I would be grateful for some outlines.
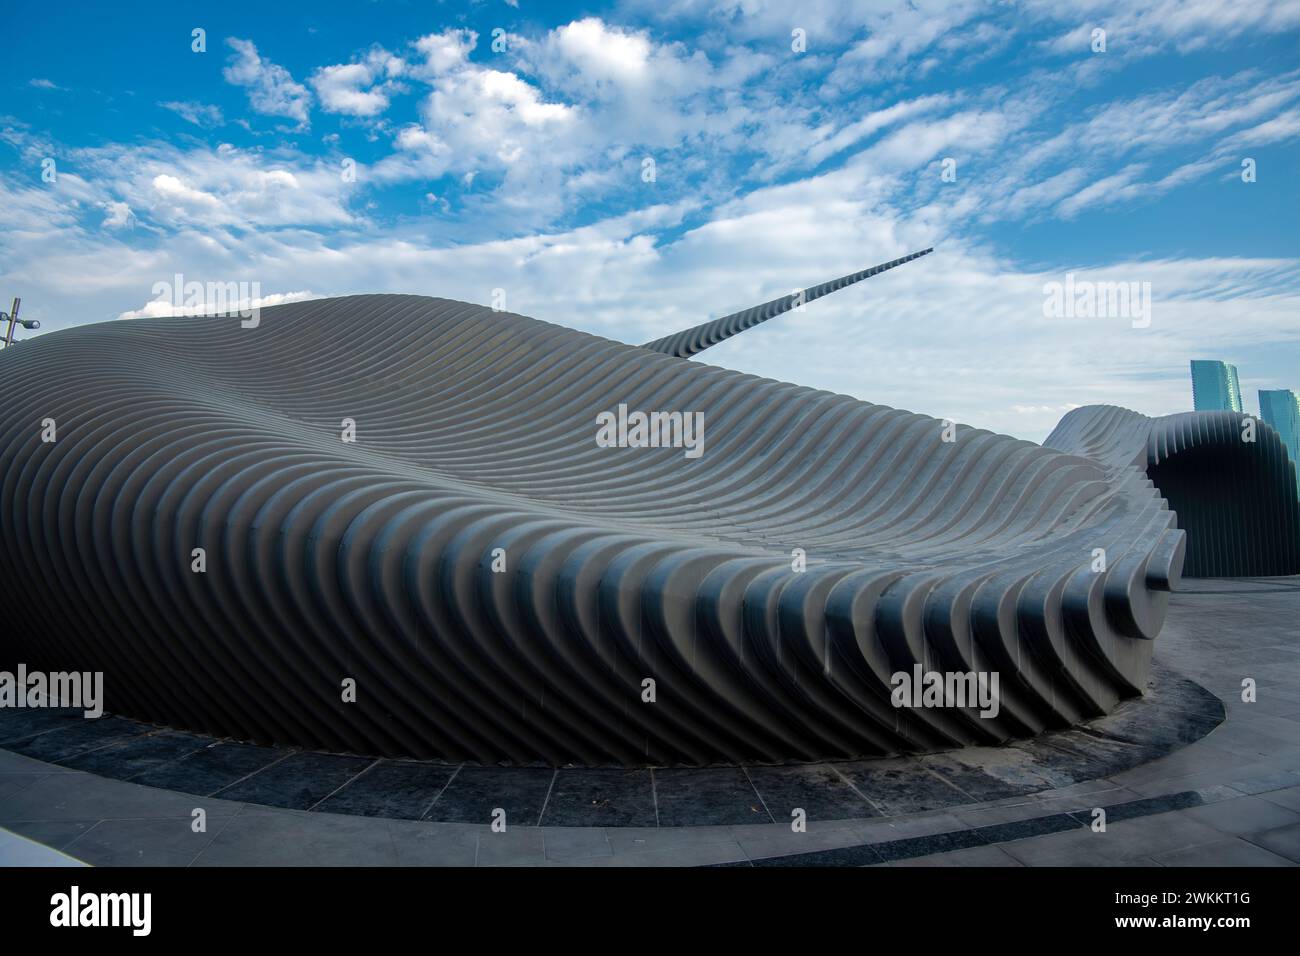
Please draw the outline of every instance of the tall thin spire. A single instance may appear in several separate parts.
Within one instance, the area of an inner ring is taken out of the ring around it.
[[[930,253],[934,249],[928,248],[921,251],[802,290],[802,299],[797,292],[678,332],[646,344],[642,348],[682,358],[688,358],[724,340],[796,307]]]

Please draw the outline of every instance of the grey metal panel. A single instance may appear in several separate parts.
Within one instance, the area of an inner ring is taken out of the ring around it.
[[[1114,466],[1134,468],[1147,475],[1166,498],[1188,535],[1185,575],[1199,577],[1300,574],[1300,503],[1297,499],[1295,468],[1277,431],[1263,421],[1236,411],[1189,412],[1154,418],[1117,406],[1087,406],[1069,411],[1045,442],[1045,446],[1091,456]],[[1254,441],[1243,440],[1245,418],[1253,420]]]
[[[140,719],[240,738],[354,752],[517,763],[674,764],[811,759],[932,750],[1025,736],[1099,715],[1142,688],[1170,586],[1180,572],[1183,537],[1161,497],[1141,473],[963,426],[949,443],[937,419],[695,363],[468,303],[408,295],[361,295],[265,308],[255,330],[230,317],[140,319],[57,331],[0,356],[8,412],[0,425],[0,574],[8,582],[1,659],[42,669],[104,670],[108,709]],[[965,709],[892,707],[890,676],[917,663],[928,669],[999,672],[1003,699],[996,719]],[[623,402],[633,409],[705,413],[705,453],[689,460],[680,448],[598,448],[595,417]],[[207,549],[207,573],[190,571],[194,547]],[[357,703],[341,702],[342,679],[358,681]],[[356,419],[357,442],[340,441],[342,418]],[[42,419],[57,421],[57,442],[40,442]],[[657,702],[642,702],[643,679],[657,681]],[[792,570],[791,549],[807,551],[807,571]],[[492,572],[492,549],[505,549],[506,571]],[[1096,548],[1107,551],[1106,570],[1092,570]]]

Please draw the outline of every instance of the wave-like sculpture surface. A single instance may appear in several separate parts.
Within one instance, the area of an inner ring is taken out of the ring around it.
[[[265,308],[255,329],[232,317],[138,319],[56,331],[0,355],[8,411],[0,425],[0,570],[7,587],[3,657],[45,670],[103,670],[109,711],[218,735],[364,753],[520,763],[670,764],[807,759],[913,752],[1022,737],[1105,713],[1122,697],[1139,694],[1185,540],[1160,496],[1140,472],[888,407],[695,363],[474,304],[408,295],[361,295]],[[596,419],[618,408],[703,414],[705,445],[697,459],[674,447],[600,447]],[[990,718],[971,707],[893,707],[891,675],[929,670],[1000,674],[1000,709]],[[342,700],[347,679],[356,682],[355,703]],[[355,442],[343,441],[345,418],[355,422]]]
[[[1166,499],[1188,536],[1184,574],[1196,577],[1288,575],[1300,574],[1300,502],[1296,495],[1296,469],[1277,431],[1258,418],[1228,411],[1188,412],[1153,418],[1117,406],[1085,406],[1068,412],[1044,443],[1048,447],[1093,457],[1114,466],[1136,468],[1149,476]]]

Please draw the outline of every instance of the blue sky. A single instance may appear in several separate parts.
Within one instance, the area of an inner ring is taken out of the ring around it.
[[[1155,415],[1190,408],[1189,358],[1236,361],[1249,408],[1259,388],[1300,387],[1300,0],[1224,4],[1205,0],[1022,0],[1016,3],[687,0],[602,4],[367,2],[307,4],[134,4],[132,16],[102,16],[95,5],[9,2],[0,14],[4,35],[20,37],[0,64],[0,298],[19,294],[45,330],[164,311],[152,287],[180,272],[187,280],[257,282],[264,301],[394,290],[485,302],[501,287],[509,309],[633,343],[930,245],[936,253],[711,350],[701,360],[1040,440],[1070,406],[1111,401]],[[1096,281],[1151,283],[1151,320],[1044,316],[1044,285],[1070,274]],[[1243,183],[1241,162],[1254,159],[1257,180]],[[194,28],[205,30],[205,52],[192,51]]]

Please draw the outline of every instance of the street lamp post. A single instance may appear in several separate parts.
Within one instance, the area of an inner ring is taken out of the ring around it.
[[[26,329],[39,329],[40,323],[36,320],[23,320],[18,317],[21,301],[21,297],[14,297],[9,314],[0,312],[0,322],[8,321],[8,327],[3,339],[3,346],[6,348],[14,344],[14,334],[17,324]]]

